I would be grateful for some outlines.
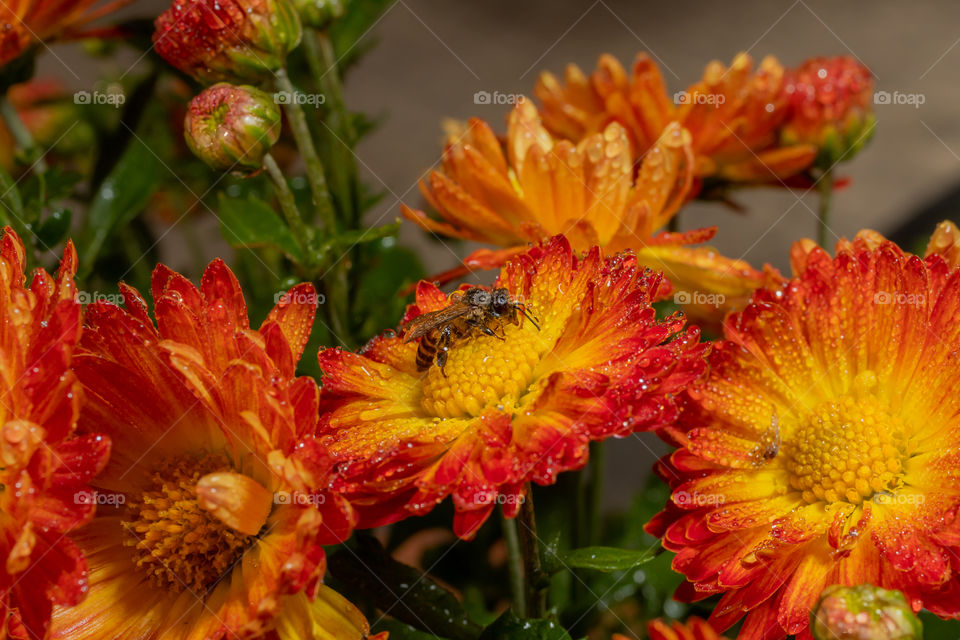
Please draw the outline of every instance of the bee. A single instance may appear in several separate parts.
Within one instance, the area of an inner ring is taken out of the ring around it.
[[[405,325],[404,343],[408,343],[420,338],[416,359],[418,371],[425,371],[435,363],[446,377],[444,367],[450,350],[462,339],[473,336],[485,335],[504,340],[504,336],[497,334],[491,326],[496,323],[502,334],[504,322],[520,326],[521,317],[525,317],[539,330],[538,322],[528,311],[523,303],[512,300],[507,288],[496,288],[491,291],[478,287],[473,287],[451,294],[451,304],[443,309],[418,316]]]

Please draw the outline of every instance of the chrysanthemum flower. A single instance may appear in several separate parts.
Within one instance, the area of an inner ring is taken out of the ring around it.
[[[766,57],[755,71],[750,55],[741,52],[728,67],[718,61],[710,62],[701,80],[670,98],[658,66],[645,54],[637,55],[631,77],[614,56],[602,55],[595,71],[588,75],[575,65],[568,66],[563,83],[548,71],[541,74],[534,93],[542,102],[545,125],[556,135],[576,141],[602,130],[612,121],[621,123],[627,130],[637,155],[642,154],[654,144],[671,123],[678,122],[690,132],[698,177],[750,183],[777,182],[808,169],[816,157],[817,147],[811,144],[779,145],[779,129],[787,115],[787,97],[783,94],[784,70],[774,57]]]
[[[788,114],[780,139],[787,144],[810,143],[819,148],[817,164],[821,169],[829,169],[838,162],[853,156],[868,142],[874,130],[875,120],[871,106],[873,95],[873,79],[870,71],[854,58],[849,56],[840,56],[832,58],[812,58],[797,68],[788,71],[784,84],[784,92],[789,101]]]
[[[644,270],[630,253],[604,259],[596,247],[579,259],[563,237],[557,237],[506,263],[494,287],[503,287],[538,320],[539,331],[531,321],[491,326],[503,339],[485,335],[464,338],[451,348],[443,371],[434,364],[421,374],[416,365],[418,345],[390,332],[372,340],[358,355],[337,348],[322,351],[321,435],[337,463],[337,488],[347,494],[360,513],[360,526],[373,526],[428,512],[447,496],[452,496],[456,512],[453,530],[462,537],[470,537],[499,503],[511,518],[524,500],[526,483],[551,484],[560,471],[581,468],[587,461],[589,441],[662,427],[675,417],[674,395],[703,372],[705,348],[695,327],[684,330],[680,315],[658,322],[651,303],[669,290],[660,276]],[[435,286],[422,281],[404,321],[444,308],[452,302]]]
[[[297,12],[288,0],[173,0],[169,9],[156,18],[153,40],[157,53],[175,67],[201,81],[209,83],[220,81],[262,81],[283,66],[287,54],[299,44],[302,30]]]
[[[19,56],[32,45],[56,39],[82,36],[83,28],[91,22],[115,10],[130,0],[115,0],[93,9],[98,0],[8,0],[0,4],[0,66],[5,65]]]
[[[567,140],[555,140],[541,123],[536,107],[528,100],[519,102],[509,116],[505,152],[487,122],[471,120],[467,131],[449,143],[443,157],[442,171],[433,171],[420,190],[444,220],[435,220],[425,213],[402,206],[403,214],[426,230],[443,235],[489,243],[506,248],[499,250],[480,249],[463,260],[468,268],[495,268],[510,256],[526,251],[527,245],[563,233],[577,252],[597,245],[609,253],[631,248],[641,264],[664,272],[676,288],[693,299],[693,294],[711,299],[697,308],[719,317],[732,304],[746,300],[750,293],[772,276],[756,270],[742,260],[729,260],[711,249],[688,246],[712,239],[716,227],[681,233],[659,232],[686,200],[692,183],[692,160],[689,134],[677,124],[669,125],[645,153],[635,176],[633,167],[637,157],[631,151],[626,129],[614,122],[575,145]],[[460,274],[460,269],[439,276],[439,281]]]
[[[208,266],[199,289],[161,264],[153,275],[156,327],[148,315],[144,299],[136,290],[121,284],[126,309],[100,301],[86,308],[84,337],[73,365],[88,399],[80,418],[80,428],[101,428],[115,439],[111,461],[97,480],[101,506],[93,521],[73,537],[87,556],[90,574],[89,595],[79,606],[54,612],[53,637],[66,639],[195,640],[247,638],[361,638],[367,624],[348,602],[320,584],[326,561],[322,545],[346,539],[354,518],[347,502],[326,490],[332,461],[312,435],[318,422],[318,389],[313,379],[295,376],[295,367],[312,328],[316,299],[310,284],[294,287],[271,312],[259,330],[250,329],[243,295],[233,274],[219,259]]]
[[[915,610],[925,607],[940,616],[960,616],[960,580],[955,559],[960,551],[959,426],[955,418],[960,405],[955,389],[958,373],[960,274],[935,253],[924,259],[906,253],[872,231],[838,245],[835,259],[810,242],[796,246],[792,256],[796,276],[780,289],[759,289],[747,309],[727,318],[724,340],[714,346],[709,377],[690,391],[680,427],[663,433],[681,448],[661,461],[660,472],[673,488],[672,503],[647,526],[676,556],[673,567],[688,578],[676,597],[691,600],[722,593],[710,623],[720,631],[746,615],[740,640],[775,639],[791,634],[809,639],[809,614],[824,586],[868,583],[904,592]]]
[[[675,621],[671,625],[660,619],[652,620],[648,625],[649,640],[725,640],[707,622],[700,618],[692,617],[685,622]],[[625,636],[614,635],[613,640],[626,640]]]
[[[45,638],[53,605],[74,605],[86,594],[87,570],[83,555],[65,534],[92,519],[95,508],[87,483],[103,466],[109,453],[109,439],[98,435],[73,437],[82,394],[75,377],[70,371],[70,360],[80,334],[80,306],[73,278],[77,265],[74,247],[68,244],[56,279],[39,269],[28,288],[25,284],[25,249],[19,237],[7,227],[0,242],[0,368],[2,372],[0,414],[0,550],[3,560],[0,571],[0,638],[30,639]]]

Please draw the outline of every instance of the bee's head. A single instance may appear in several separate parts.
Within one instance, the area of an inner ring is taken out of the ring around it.
[[[511,302],[509,293],[506,288],[497,288],[492,291],[490,305],[492,310],[497,313],[502,313],[510,306]]]
[[[492,297],[490,292],[487,291],[478,287],[474,287],[467,290],[464,294],[464,299],[467,304],[475,306],[486,307],[490,306]]]

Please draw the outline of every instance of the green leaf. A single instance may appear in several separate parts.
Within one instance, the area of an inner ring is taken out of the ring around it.
[[[657,548],[640,551],[608,547],[595,546],[570,550],[558,554],[560,561],[569,568],[591,569],[606,572],[629,570],[650,561],[656,556]]]
[[[106,240],[118,229],[129,223],[142,211],[159,185],[166,170],[159,158],[139,139],[133,138],[120,159],[100,186],[89,209],[85,229],[78,247],[79,254],[84,256],[82,267],[84,275],[89,272]]]
[[[219,217],[221,225],[221,232],[226,241],[234,247],[251,248],[270,246],[278,248],[298,263],[302,263],[305,257],[297,241],[288,227],[268,203],[254,197],[243,199],[230,198],[220,193],[219,202]]]
[[[40,224],[36,232],[37,237],[44,246],[51,247],[62,241],[69,231],[72,218],[72,213],[70,209],[61,208],[55,210],[45,219]]]
[[[541,619],[520,619],[509,609],[481,633],[479,640],[502,640],[508,638],[512,640],[572,640],[566,630],[555,620],[551,618]]]
[[[378,227],[346,231],[321,239],[319,250],[321,256],[334,249],[349,249],[356,245],[370,243],[384,238],[396,236],[400,227],[400,222],[398,218],[394,223]]]

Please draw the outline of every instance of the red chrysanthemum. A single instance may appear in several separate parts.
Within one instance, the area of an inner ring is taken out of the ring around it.
[[[93,521],[73,537],[87,556],[90,570],[89,596],[77,607],[55,610],[52,637],[73,640],[116,638],[131,640],[210,640],[262,637],[284,640],[299,638],[361,638],[368,629],[360,613],[320,582],[326,562],[322,545],[344,540],[351,531],[353,513],[343,498],[326,490],[333,462],[313,435],[318,421],[318,385],[294,371],[311,329],[317,300],[310,285],[297,285],[276,305],[258,331],[250,328],[243,296],[235,277],[219,259],[206,268],[199,290],[182,276],[161,265],[153,276],[154,324],[140,293],[121,284],[126,310],[101,301],[87,307],[82,345],[73,366],[88,398],[80,417],[80,429],[100,428],[114,438],[112,459],[96,482],[102,505]]]
[[[710,621],[720,631],[746,615],[740,640],[773,640],[792,634],[809,639],[809,614],[824,586],[869,583],[904,592],[916,611],[924,606],[939,616],[960,616],[960,578],[956,558],[960,557],[960,397],[954,391],[960,368],[956,355],[960,347],[960,273],[935,252],[925,259],[906,253],[874,232],[863,232],[852,242],[839,243],[835,259],[808,241],[793,250],[795,277],[780,289],[759,289],[748,308],[727,318],[723,340],[716,344],[710,359],[711,372],[702,384],[691,388],[679,428],[664,433],[680,449],[660,462],[660,472],[673,488],[672,503],[648,526],[676,556],[673,567],[688,578],[676,597],[692,600],[723,593]]]
[[[0,548],[4,562],[0,569],[0,637],[33,640],[46,637],[52,605],[75,605],[87,592],[87,566],[79,549],[65,535],[93,518],[95,508],[88,482],[106,463],[110,440],[100,435],[73,437],[82,395],[75,377],[70,371],[70,361],[80,334],[80,308],[73,279],[77,264],[74,246],[68,242],[57,278],[37,269],[30,287],[25,286],[25,249],[19,237],[7,227],[0,242],[0,394]]]
[[[456,342],[442,371],[435,365],[420,374],[415,363],[418,345],[390,332],[371,341],[359,354],[331,348],[319,354],[323,375],[321,435],[338,464],[338,486],[360,510],[361,525],[372,526],[427,512],[447,496],[454,497],[456,534],[470,537],[500,502],[511,517],[522,503],[526,483],[551,484],[560,471],[581,468],[587,461],[589,441],[661,427],[675,418],[674,395],[704,371],[704,350],[696,328],[684,329],[680,315],[658,322],[651,304],[669,289],[661,277],[643,269],[629,252],[605,259],[596,248],[577,258],[565,238],[557,237],[507,262],[494,286],[506,288],[514,300],[522,300],[539,321],[539,330],[529,321],[494,328],[503,338],[481,335]],[[451,301],[435,286],[422,281],[404,320],[447,307]]]

